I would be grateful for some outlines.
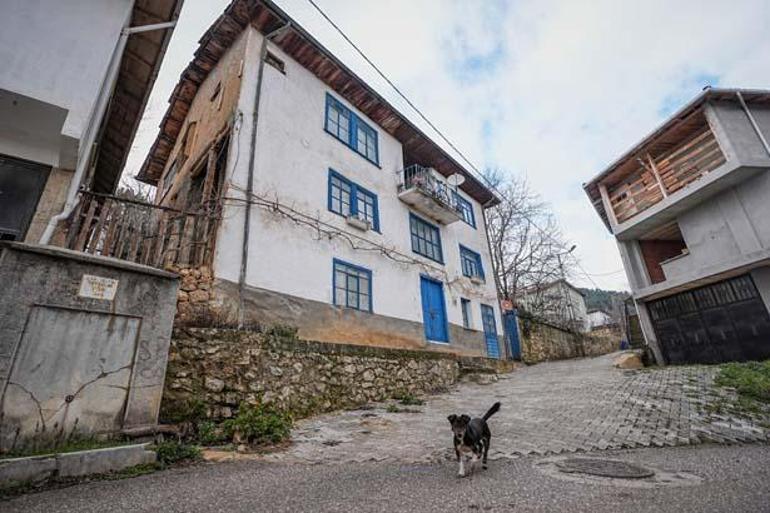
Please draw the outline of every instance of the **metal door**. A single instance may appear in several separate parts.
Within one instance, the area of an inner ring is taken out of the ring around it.
[[[728,361],[760,360],[770,358],[770,315],[750,276],[745,275],[690,291],[674,295],[648,303],[656,334],[665,358],[670,363],[718,363]]]
[[[500,359],[498,338],[497,334],[494,310],[491,306],[482,304],[481,307],[482,321],[488,356],[491,358]]]
[[[423,321],[426,338],[431,341],[448,343],[448,337],[447,319],[443,286],[441,282],[423,276],[421,279],[421,294],[423,314]]]
[[[510,351],[510,359],[521,360],[521,353],[517,317],[517,310],[511,310],[504,313],[504,327]]]
[[[24,239],[30,222],[35,212],[39,200],[48,177],[49,167],[0,155],[0,240],[13,240],[20,241]]]

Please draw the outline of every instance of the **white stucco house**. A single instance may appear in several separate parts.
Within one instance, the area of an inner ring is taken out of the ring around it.
[[[551,282],[523,289],[518,300],[521,307],[539,319],[580,332],[586,332],[590,330],[591,326],[585,301],[585,294],[578,288],[565,279],[560,279]]]
[[[99,193],[113,193],[164,53],[183,0],[36,0],[3,0],[0,18],[0,184],[0,240],[50,243],[57,223],[71,215],[80,187]]]
[[[615,236],[646,341],[659,363],[714,363],[733,360],[760,360],[770,357],[770,120],[770,90],[707,88],[583,187],[609,231]]]
[[[483,211],[499,201],[494,194],[430,138],[271,1],[235,0],[202,38],[200,47],[175,89],[157,138],[137,178],[157,186],[157,204],[190,212],[205,206],[219,213],[209,265],[214,278],[211,304],[233,324],[284,324],[298,327],[300,337],[320,341],[454,352],[468,355],[501,357],[501,321]]]

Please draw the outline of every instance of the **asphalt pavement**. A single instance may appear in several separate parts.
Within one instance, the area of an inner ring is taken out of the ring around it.
[[[642,480],[585,477],[546,470],[548,457],[531,456],[493,461],[490,468],[463,479],[456,477],[456,465],[450,461],[427,464],[400,464],[395,462],[343,463],[309,465],[259,461],[239,461],[227,463],[207,463],[119,481],[101,481],[30,494],[0,503],[0,510],[17,513],[116,512],[305,512],[441,512],[480,511],[617,513],[622,512],[720,512],[739,513],[770,512],[770,446],[763,444],[725,446],[705,444],[696,446],[605,451],[577,455],[617,459],[642,465],[655,470],[658,478]]]

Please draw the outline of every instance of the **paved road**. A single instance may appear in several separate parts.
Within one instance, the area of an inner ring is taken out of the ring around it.
[[[745,419],[711,413],[708,405],[720,400],[720,392],[713,387],[714,366],[677,367],[640,371],[622,371],[612,367],[612,355],[602,357],[544,363],[518,370],[489,385],[463,383],[450,393],[431,397],[424,406],[408,407],[413,413],[389,413],[383,404],[373,409],[342,412],[309,419],[300,423],[293,433],[294,444],[289,451],[271,456],[274,461],[310,463],[337,462],[394,461],[408,463],[442,462],[452,457],[449,426],[446,418],[449,413],[481,414],[495,401],[502,401],[502,410],[490,420],[493,435],[490,452],[490,459],[512,459],[531,454],[540,455],[623,448],[687,445],[705,442],[744,442],[767,441],[770,431]]]
[[[97,482],[25,496],[0,504],[0,511],[17,513],[118,512],[273,512],[441,512],[589,512],[593,513],[642,512],[700,513],[705,512],[749,513],[770,511],[770,448],[766,445],[730,446],[700,445],[689,447],[600,452],[600,456],[626,460],[662,470],[695,474],[694,484],[679,486],[663,483],[642,485],[624,480],[587,481],[552,477],[539,470],[542,457],[532,456],[492,462],[489,469],[465,479],[455,478],[455,465],[448,461],[435,464],[400,464],[395,462],[315,465],[245,461],[204,465],[119,481]]]

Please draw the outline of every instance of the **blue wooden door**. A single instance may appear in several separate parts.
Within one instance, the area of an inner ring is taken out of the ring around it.
[[[421,294],[425,335],[429,341],[448,343],[447,319],[443,287],[442,283],[426,277],[421,277]]]
[[[510,350],[510,359],[521,360],[521,352],[516,309],[504,313],[504,327]]]
[[[494,310],[491,306],[482,304],[481,307],[482,321],[485,338],[487,349],[487,353],[489,357],[499,359],[500,357]]]

